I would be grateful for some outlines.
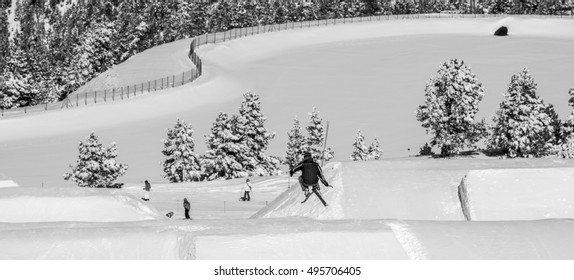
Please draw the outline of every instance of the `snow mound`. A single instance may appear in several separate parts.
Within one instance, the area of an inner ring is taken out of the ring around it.
[[[0,180],[0,188],[14,187],[18,187],[19,185],[13,181],[11,180]]]
[[[33,259],[68,260],[124,260],[147,259],[151,260],[176,259],[193,259],[193,250],[191,234],[182,230],[126,225],[118,226],[118,223],[93,226],[69,223],[35,227],[40,224],[29,224],[23,229],[5,229],[11,227],[0,224],[0,259],[23,260]]]
[[[574,218],[574,189],[572,185],[574,178],[574,168],[530,168],[528,169],[499,169],[473,170],[469,172],[461,186],[464,198],[462,200],[468,210],[469,219],[478,221],[509,220],[524,220],[558,218]]]
[[[41,188],[22,187],[18,188],[6,188],[0,189],[0,222],[18,223],[39,222],[70,221],[104,222],[135,221],[165,219],[163,215],[150,205],[116,190],[100,189],[68,188]]]
[[[550,220],[499,222],[468,222],[442,221],[398,221],[389,223],[398,239],[408,255],[412,259],[459,260],[478,260],[482,259],[497,260],[545,260],[574,259],[574,241],[571,233],[574,229],[574,221],[570,219]]]
[[[225,226],[212,224],[210,231],[195,233],[195,257],[200,260],[231,259],[237,260],[246,259],[297,260],[312,260],[327,259],[331,260],[370,259],[409,259],[391,228],[383,220],[316,220],[299,217],[271,219],[254,219],[239,221],[226,221]]]
[[[297,183],[262,210],[255,214],[252,218],[262,218],[296,216],[304,216],[319,219],[404,219],[427,220],[465,220],[458,197],[457,188],[461,179],[467,171],[443,168],[437,165],[421,165],[414,161],[372,161],[368,162],[353,162],[333,163],[326,166],[324,172],[327,180],[334,188],[328,188],[322,187],[323,195],[329,206],[325,208],[314,195],[304,204],[299,203],[305,198]],[[415,171],[417,176],[412,176]]]

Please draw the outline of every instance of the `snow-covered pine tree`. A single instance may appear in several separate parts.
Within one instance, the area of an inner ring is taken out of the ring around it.
[[[247,177],[250,175],[245,169],[241,163],[245,161],[243,156],[247,150],[247,146],[241,142],[241,138],[237,133],[235,123],[237,120],[237,116],[229,117],[226,113],[222,112],[217,118],[211,129],[211,134],[206,137],[207,150],[201,160],[202,168],[207,180],[224,179],[229,179]]]
[[[464,62],[456,59],[452,59],[441,64],[436,77],[432,77],[427,83],[425,90],[425,104],[418,106],[416,113],[417,120],[421,122],[427,133],[432,133],[431,145],[440,147],[442,156],[446,156],[460,152],[464,148],[476,149],[475,143],[488,134],[484,120],[476,123],[475,118],[478,111],[478,104],[484,96],[483,86],[476,76]]]
[[[186,123],[178,118],[173,128],[169,128],[167,132],[167,139],[163,140],[164,148],[161,153],[167,157],[162,163],[164,173],[163,177],[174,183],[190,181],[200,181],[202,178],[202,174],[200,162],[194,151],[195,146],[194,142],[192,125]]]
[[[250,176],[266,176],[271,175],[277,171],[280,163],[274,158],[270,157],[265,154],[270,141],[274,138],[275,134],[268,132],[264,125],[266,119],[261,110],[261,106],[258,95],[248,91],[243,94],[243,99],[239,109],[239,115],[234,129],[239,137],[241,142],[246,146],[246,152],[241,156],[247,160],[242,163],[243,167],[250,173]]]
[[[78,45],[74,47],[72,56],[67,71],[67,75],[63,78],[67,87],[65,90],[66,94],[72,92],[90,80],[98,74],[103,72],[110,68],[114,64],[115,60],[114,52],[112,42],[112,38],[115,28],[113,23],[100,23],[94,25],[91,29],[84,33]]]
[[[380,147],[380,144],[377,138],[374,138],[373,142],[371,144],[368,149],[368,153],[367,160],[378,160],[382,157],[383,151]]]
[[[367,160],[368,158],[369,151],[364,142],[364,137],[358,129],[357,134],[355,140],[353,144],[353,150],[350,159],[354,161],[360,161]]]
[[[564,123],[562,127],[562,132],[561,136],[563,137],[562,141],[554,148],[554,152],[556,153],[558,157],[563,158],[574,158],[574,88],[571,88],[568,93],[570,97],[568,103],[569,106],[573,108],[573,110],[570,115],[568,119]]]
[[[93,131],[87,138],[85,142],[80,142],[79,147],[79,158],[77,162],[77,166],[70,166],[73,172],[64,174],[64,179],[74,181],[79,187],[104,188],[115,188],[122,185],[114,182],[117,178],[125,174],[128,165],[116,163],[117,151],[115,142],[106,148],[104,148]]]
[[[536,95],[536,90],[537,86],[526,67],[522,71],[512,76],[511,81],[508,87],[507,91],[504,95],[505,99],[500,105],[493,119],[494,125],[491,137],[488,142],[489,148],[494,148],[501,149],[509,158],[522,157],[540,157],[548,154],[552,148],[555,137],[553,123],[557,120],[553,120],[552,114],[549,115],[549,106],[544,104],[541,98]]]
[[[295,118],[292,129],[287,133],[288,135],[287,150],[286,154],[285,163],[291,168],[298,164],[302,159],[303,153],[303,147],[305,142],[305,138],[301,131],[300,122]]]
[[[315,160],[321,160],[325,162],[333,158],[334,156],[334,151],[330,148],[326,148],[324,152],[323,151],[324,144],[325,138],[325,128],[322,123],[322,120],[319,116],[319,110],[318,112],[314,106],[312,113],[309,113],[310,117],[308,125],[306,128],[307,134],[304,152],[310,152]]]

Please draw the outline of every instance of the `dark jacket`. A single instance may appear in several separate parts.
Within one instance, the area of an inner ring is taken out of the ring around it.
[[[190,204],[188,200],[186,199],[184,199],[183,205],[186,210],[189,210],[190,208]]]
[[[290,176],[292,176],[295,172],[300,171],[302,172],[301,178],[302,176],[303,182],[307,185],[316,185],[320,179],[325,186],[329,185],[323,175],[322,170],[318,163],[313,161],[312,157],[306,157],[303,161],[290,170]]]

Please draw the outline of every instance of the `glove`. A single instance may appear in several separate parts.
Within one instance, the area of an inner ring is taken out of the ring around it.
[[[325,186],[328,187],[332,188],[334,187],[328,184]]]

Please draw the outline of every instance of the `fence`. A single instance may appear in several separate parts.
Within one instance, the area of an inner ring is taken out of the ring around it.
[[[194,81],[202,75],[202,62],[195,50],[202,45],[219,43],[239,38],[277,31],[308,28],[322,26],[348,24],[352,23],[409,19],[468,18],[503,17],[510,16],[506,14],[468,14],[446,13],[435,13],[433,14],[396,14],[376,15],[361,17],[324,19],[308,21],[290,22],[267,25],[261,25],[232,29],[220,32],[206,34],[194,37],[190,44],[190,50],[188,55],[195,67],[188,71],[154,80],[112,89],[97,90],[92,92],[75,93],[71,94],[63,101],[5,110],[1,110],[1,117],[74,107],[85,106],[89,104],[93,104],[126,100],[139,95],[162,90],[168,88],[178,87]],[[539,16],[533,15],[512,15],[517,17],[564,18],[574,19],[574,12],[569,15],[543,15]]]

